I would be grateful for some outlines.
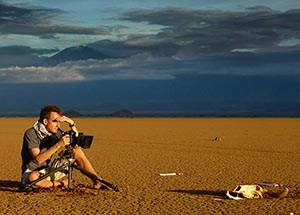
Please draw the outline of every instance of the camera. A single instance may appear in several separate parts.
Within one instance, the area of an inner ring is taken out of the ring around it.
[[[85,149],[90,148],[91,145],[93,140],[93,136],[89,135],[84,135],[83,133],[79,133],[77,137],[75,132],[72,130],[68,130],[70,131],[63,132],[63,135],[69,135],[70,137],[70,146],[75,147],[73,146],[77,145]]]

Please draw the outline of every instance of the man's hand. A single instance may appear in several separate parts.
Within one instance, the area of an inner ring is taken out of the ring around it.
[[[71,135],[67,134],[63,136],[62,137],[58,142],[57,145],[60,147],[64,147],[70,144],[70,136]]]
[[[60,122],[64,122],[68,123],[71,128],[76,134],[77,138],[79,133],[76,127],[76,125],[74,121],[75,120],[73,120],[70,118],[66,116],[63,116],[58,119]]]
[[[70,145],[70,136],[71,135],[67,134],[63,136],[62,136],[58,142],[57,141],[56,145],[58,148],[64,147],[68,145]]]
[[[58,119],[60,122],[65,122],[69,124],[70,126],[75,124],[75,122],[70,118],[66,116],[63,116]]]

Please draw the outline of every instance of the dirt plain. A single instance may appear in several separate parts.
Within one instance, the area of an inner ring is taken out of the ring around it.
[[[75,169],[73,172],[74,190],[70,191],[61,188],[37,190],[33,192],[17,192],[21,175],[21,160],[20,153],[23,134],[26,129],[32,126],[37,118],[0,118],[1,127],[0,132],[1,159],[0,180],[0,214],[7,214],[186,214],[293,214],[300,214],[300,137],[299,133],[300,119],[296,118],[75,118],[79,130],[83,132],[94,136],[92,147],[84,150],[100,177],[109,182],[118,185],[120,192],[97,190],[92,189],[90,180]],[[263,181],[275,182],[285,184],[291,192],[284,198],[278,199],[271,198],[234,200],[226,198],[226,191],[231,190],[238,185],[256,183]],[[172,176],[160,176],[168,173],[182,173]]]

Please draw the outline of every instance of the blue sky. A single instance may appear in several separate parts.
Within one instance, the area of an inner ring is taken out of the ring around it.
[[[218,0],[204,1],[200,0],[172,1],[147,1],[143,0],[129,1],[124,0],[104,1],[89,0],[85,1],[77,0],[53,0],[49,1],[37,0],[1,0],[0,5],[0,82],[5,83],[82,81],[116,79],[174,79],[179,75],[224,74],[253,75],[299,75],[300,30],[299,28],[300,4],[299,0],[266,0],[262,1],[254,0],[245,1],[239,0]],[[68,49],[62,59],[61,55],[54,60],[50,58],[64,50]],[[79,53],[85,53],[91,58],[74,56],[76,49]],[[84,52],[81,45],[91,48]]]

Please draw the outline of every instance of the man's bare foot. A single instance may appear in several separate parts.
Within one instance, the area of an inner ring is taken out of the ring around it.
[[[65,181],[52,181],[53,185],[53,187],[64,187],[68,185],[63,182]]]
[[[108,190],[109,190],[109,186],[108,188],[107,186],[102,184],[99,182],[95,182],[93,188],[93,189]]]

